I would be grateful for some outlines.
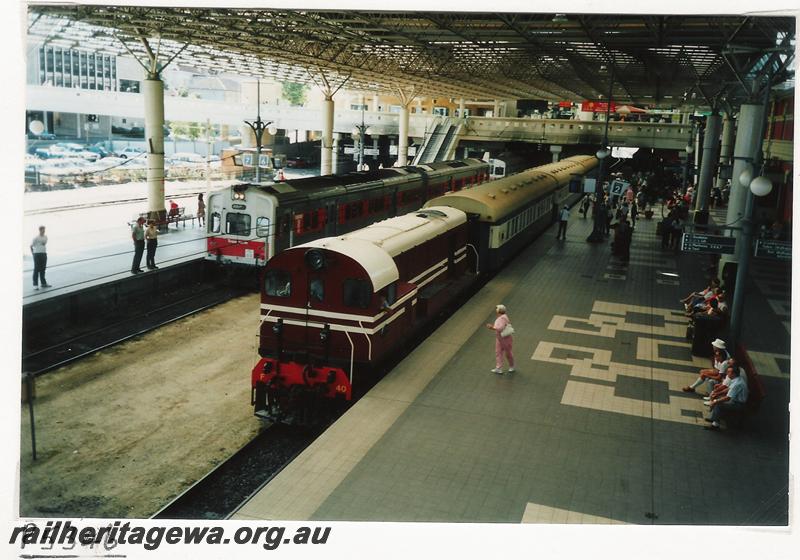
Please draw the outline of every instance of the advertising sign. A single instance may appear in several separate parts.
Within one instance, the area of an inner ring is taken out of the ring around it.
[[[581,111],[588,112],[592,112],[603,113],[607,112],[608,108],[608,102],[590,101],[584,101],[581,105]],[[610,109],[611,113],[616,111],[616,103],[612,101]]]

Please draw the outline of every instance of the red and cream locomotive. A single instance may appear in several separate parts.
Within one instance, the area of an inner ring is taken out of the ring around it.
[[[533,236],[553,222],[556,209],[568,199],[567,185],[596,166],[595,157],[577,156],[430,201],[424,209],[381,221],[342,236],[322,238],[286,249],[271,259],[265,268],[262,287],[259,359],[251,374],[252,403],[258,416],[289,423],[313,423],[338,403],[345,403],[374,383],[376,372],[398,348],[477,280],[480,274],[497,268]]]
[[[418,209],[428,200],[446,193],[476,186],[488,179],[488,163],[475,159],[466,159],[462,161],[439,162],[421,165],[335,175],[309,177],[267,184],[237,184],[208,193],[207,201],[207,244],[206,259],[228,264],[260,266],[284,249],[319,238],[338,235],[363,227],[378,220]]]

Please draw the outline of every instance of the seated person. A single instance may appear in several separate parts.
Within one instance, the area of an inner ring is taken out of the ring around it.
[[[701,370],[697,379],[692,385],[682,388],[682,391],[690,393],[696,392],[696,388],[705,383],[709,383],[709,389],[723,380],[730,356],[726,349],[724,341],[718,338],[712,342],[713,352],[713,367]]]
[[[684,304],[684,305],[687,310],[696,305],[703,302],[711,297],[716,289],[720,287],[720,280],[715,277],[711,281],[708,287],[700,292],[693,292],[679,301]]]
[[[169,217],[175,217],[177,216],[179,211],[179,207],[177,203],[175,201],[171,200],[169,202],[170,206],[169,211]]]
[[[686,313],[687,316],[694,320],[701,317],[711,317],[719,315],[718,306],[718,302],[716,298],[712,298],[700,308],[696,307]]]
[[[715,384],[709,395],[703,398],[705,406],[710,406],[710,401],[718,399],[727,394],[731,380],[731,378],[727,376],[727,367],[726,370],[726,374],[722,382]],[[734,357],[729,359],[727,366],[729,368],[739,368],[739,374],[746,382],[746,375],[743,374],[743,369],[739,367]]]
[[[745,379],[739,375],[739,368],[730,366],[727,370],[727,375],[731,380],[728,387],[727,394],[718,398],[708,401],[711,408],[711,417],[705,420],[712,423],[704,428],[714,430],[720,430],[719,421],[722,415],[729,412],[738,411],[743,409],[748,399],[748,388]]]

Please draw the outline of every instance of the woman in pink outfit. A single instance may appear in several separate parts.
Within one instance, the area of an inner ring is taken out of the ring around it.
[[[497,317],[494,323],[487,323],[486,327],[495,332],[496,338],[495,350],[496,356],[496,367],[490,372],[498,374],[502,374],[503,358],[504,353],[509,365],[508,373],[512,373],[515,371],[514,364],[514,359],[512,351],[513,341],[513,334],[505,337],[501,336],[502,331],[509,325],[510,320],[506,312],[506,307],[502,304],[496,306],[496,313]]]

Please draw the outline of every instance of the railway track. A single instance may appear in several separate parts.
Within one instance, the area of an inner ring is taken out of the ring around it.
[[[273,424],[268,426],[255,438],[192,485],[151,517],[155,519],[226,519],[269,482],[316,438],[321,430],[312,432],[289,426]]]
[[[110,347],[163,326],[223,303],[250,292],[246,289],[225,287],[214,287],[194,292],[187,296],[135,315],[126,315],[112,322],[101,324],[88,332],[83,332],[69,338],[51,342],[46,346],[24,354],[22,358],[22,368],[24,372],[37,376],[72,363],[100,350]]]

